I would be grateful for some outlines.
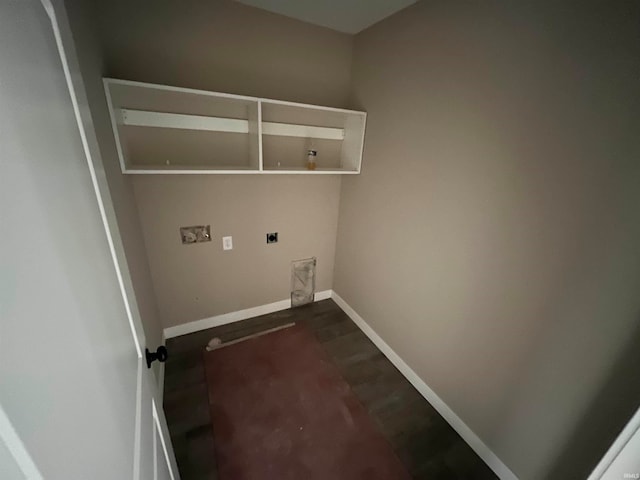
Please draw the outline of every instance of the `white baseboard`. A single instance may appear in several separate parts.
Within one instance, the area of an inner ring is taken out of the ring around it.
[[[335,302],[354,322],[420,393],[438,412],[476,453],[496,474],[501,480],[517,480],[516,476],[489,448],[454,412],[402,359],[367,323],[364,319],[335,292],[331,292],[331,297]]]
[[[331,290],[324,290],[326,291],[316,292],[314,300],[315,302],[324,300],[332,298],[333,291]]]
[[[501,480],[518,480],[518,478],[454,412],[402,359],[366,322],[360,315],[335,292],[331,290],[316,293],[315,302],[331,298],[354,322],[420,393],[438,412],[476,453],[496,474]],[[215,316],[191,322],[164,329],[164,338],[166,339],[271,313],[290,308],[290,299]],[[159,381],[161,393],[164,379],[164,365],[161,365],[161,373]]]
[[[287,309],[291,307],[291,299],[287,299],[268,304],[206,318],[167,328],[164,329],[164,335],[166,339],[175,337],[243,320],[275,312]],[[331,298],[332,293],[331,289],[315,293],[315,301],[319,301]]]

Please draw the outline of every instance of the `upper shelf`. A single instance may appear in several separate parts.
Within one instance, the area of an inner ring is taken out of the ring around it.
[[[360,171],[366,116],[364,112],[174,87],[113,79],[103,79],[122,171],[127,174],[203,174],[228,173],[356,174]],[[306,170],[307,152],[310,148],[317,152],[317,170]]]

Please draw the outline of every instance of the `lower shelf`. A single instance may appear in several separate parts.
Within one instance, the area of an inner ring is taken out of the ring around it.
[[[217,166],[213,167],[201,166],[188,166],[180,165],[166,166],[162,165],[154,166],[144,165],[146,166],[131,166],[122,171],[125,174],[251,174],[260,173],[259,169],[254,167],[234,166]]]
[[[306,168],[302,167],[282,167],[278,168],[274,167],[266,168],[258,173],[267,174],[336,174],[358,174],[359,172],[355,170],[344,169],[338,168],[317,168],[314,170],[310,170]]]
[[[358,174],[358,171],[344,169],[328,168],[318,168],[314,170],[309,170],[305,168],[269,168],[261,170],[249,167],[217,167],[213,168],[201,167],[171,166],[157,166],[152,167],[146,166],[144,167],[131,167],[122,172],[125,174],[172,174],[176,175],[187,174],[304,174],[308,175],[339,174]]]

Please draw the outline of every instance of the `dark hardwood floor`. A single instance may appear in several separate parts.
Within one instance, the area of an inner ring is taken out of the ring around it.
[[[202,356],[205,346],[212,337],[219,337],[225,342],[290,322],[297,322],[307,325],[338,367],[344,377],[392,446],[400,459],[415,479],[496,479],[497,477],[338,306],[331,300],[324,300],[310,305],[266,315],[167,340],[167,347],[170,354],[166,364],[165,377],[164,408],[182,480],[217,480],[215,457],[214,436],[210,419],[207,389]]]

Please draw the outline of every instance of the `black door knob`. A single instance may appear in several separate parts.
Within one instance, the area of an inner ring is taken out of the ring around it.
[[[148,348],[145,348],[146,362],[149,369],[153,361],[157,360],[162,363],[164,363],[168,357],[168,352],[165,346],[159,346],[155,352],[151,352]]]

